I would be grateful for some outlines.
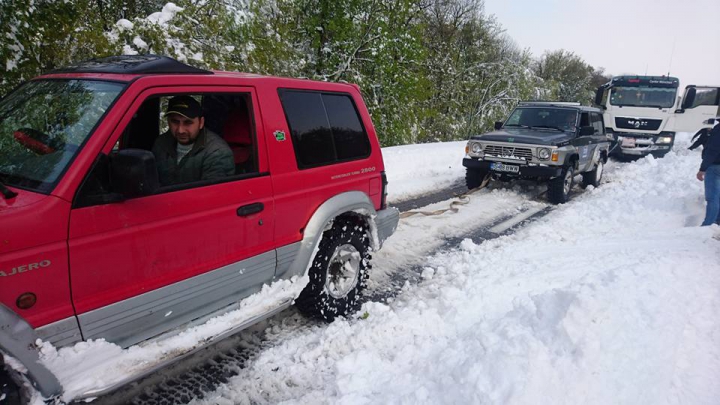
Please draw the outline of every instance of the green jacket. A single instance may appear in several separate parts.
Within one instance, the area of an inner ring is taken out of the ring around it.
[[[177,142],[169,131],[159,136],[155,142],[152,151],[155,156],[159,179],[162,186],[188,183],[198,181],[220,179],[235,175],[235,167],[233,153],[225,141],[213,132],[206,129],[202,129],[191,150],[181,161],[177,164]]]

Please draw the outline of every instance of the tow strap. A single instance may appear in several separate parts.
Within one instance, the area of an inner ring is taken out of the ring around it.
[[[455,197],[456,199],[450,203],[449,207],[445,209],[441,209],[433,211],[419,211],[415,210],[411,211],[407,211],[400,214],[400,219],[416,215],[430,216],[439,215],[449,211],[455,213],[459,212],[459,206],[465,205],[469,203],[469,195],[470,195],[485,188],[489,182],[491,176],[489,172],[477,188],[468,191]]]

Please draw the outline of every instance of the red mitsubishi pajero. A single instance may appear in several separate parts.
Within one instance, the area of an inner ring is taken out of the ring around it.
[[[0,352],[23,363],[26,376],[46,399],[63,391],[56,378],[39,363],[35,343],[38,338],[60,347],[99,337],[126,347],[226,310],[275,280],[308,275],[310,280],[294,303],[305,313],[330,320],[351,310],[366,280],[369,254],[394,232],[399,212],[385,206],[386,183],[380,145],[357,85],[200,70],[162,56],[113,57],[85,62],[31,80],[0,100]],[[191,96],[201,104],[205,128],[220,136],[231,150],[235,172],[218,179],[169,184],[160,183],[152,146],[167,129],[166,110],[169,98],[179,95]],[[292,304],[291,300],[269,310],[268,315]]]

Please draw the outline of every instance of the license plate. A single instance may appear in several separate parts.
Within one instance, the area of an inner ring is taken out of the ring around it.
[[[490,168],[492,169],[491,170],[507,172],[514,173],[519,173],[519,166],[509,165],[508,165],[501,163],[491,163]]]
[[[624,137],[621,144],[623,146],[621,147],[632,148],[636,147],[636,142],[635,138],[631,138],[625,137],[625,139]]]

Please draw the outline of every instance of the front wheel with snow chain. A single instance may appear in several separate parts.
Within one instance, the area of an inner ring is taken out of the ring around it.
[[[581,184],[583,188],[585,188],[590,185],[595,186],[593,187],[598,187],[601,181],[604,168],[604,164],[602,159],[600,159],[597,164],[591,172],[582,173],[582,182]]]
[[[548,188],[547,192],[549,201],[554,204],[561,204],[567,202],[569,199],[570,190],[572,189],[575,171],[573,166],[567,166],[563,168],[560,176],[552,179],[548,182]]]
[[[333,321],[336,317],[345,315],[358,307],[358,299],[361,292],[365,287],[370,267],[370,241],[367,226],[360,221],[348,220],[336,220],[332,228],[324,232],[319,247],[309,272],[309,282],[295,302],[299,310],[308,316],[324,319],[329,322]]]

